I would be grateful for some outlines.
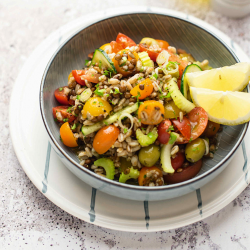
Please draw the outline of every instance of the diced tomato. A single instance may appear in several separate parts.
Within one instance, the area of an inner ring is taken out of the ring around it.
[[[151,60],[153,60],[155,62],[157,57],[159,54],[159,53],[149,49],[143,44],[139,44],[140,52],[146,51],[148,54]]]
[[[81,85],[85,86],[85,80],[80,77],[83,76],[85,74],[85,70],[72,70],[73,77],[74,77],[76,82]]]
[[[69,100],[67,95],[64,94],[64,87],[59,87],[61,88],[56,89],[54,92],[55,97],[59,103],[63,105],[67,105],[69,104]]]
[[[92,59],[94,54],[94,52],[92,52],[88,54],[88,57]]]
[[[168,120],[164,120],[159,124],[158,129],[158,141],[162,144],[167,144],[169,140],[170,136],[170,133],[169,128],[172,124],[170,120],[166,119]]]
[[[179,118],[177,119],[173,119],[172,122],[174,125],[181,133],[185,138],[186,140],[190,140],[191,134],[191,125],[189,119],[184,116],[182,121],[181,122]]]
[[[122,45],[124,49],[127,47],[137,46],[136,45],[136,44],[132,39],[125,35],[121,33],[120,33],[117,35],[116,42]]]
[[[123,46],[115,41],[112,41],[110,44],[112,51],[112,53],[117,53],[123,49]]]
[[[71,107],[67,106],[58,106],[53,108],[52,109],[53,113],[53,117],[58,121],[62,123],[67,122],[71,123],[77,118],[67,110]],[[60,112],[63,119],[62,121],[58,120],[56,114],[58,112]]]

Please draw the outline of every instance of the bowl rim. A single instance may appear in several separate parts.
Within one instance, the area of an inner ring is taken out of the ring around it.
[[[125,188],[133,190],[150,192],[155,191],[162,191],[180,188],[186,186],[193,184],[207,177],[216,171],[226,163],[234,154],[240,145],[246,133],[247,129],[249,125],[249,122],[245,123],[242,131],[240,136],[238,140],[228,154],[223,159],[210,169],[200,175],[186,181],[179,183],[167,185],[150,187],[146,186],[140,186],[132,185],[124,183],[117,182],[98,175],[90,170],[82,166],[77,162],[72,159],[68,154],[57,142],[50,129],[46,120],[43,105],[43,89],[48,71],[53,61],[62,48],[83,30],[105,20],[120,16],[142,14],[153,14],[171,17],[186,22],[199,28],[203,30],[211,35],[216,39],[227,49],[237,62],[241,62],[229,46],[219,37],[209,30],[204,28],[199,24],[186,18],[177,15],[183,13],[174,11],[172,14],[159,12],[155,10],[151,12],[143,11],[145,10],[139,11],[138,10],[134,12],[126,12],[114,14],[110,14],[107,16],[82,27],[75,32],[71,35],[59,46],[50,59],[44,71],[41,81],[39,95],[39,102],[40,110],[42,118],[44,124],[51,141],[65,158],[70,161],[73,165],[86,174],[91,176],[100,181],[102,181],[109,185],[115,186],[119,188]],[[195,22],[196,21],[201,19],[195,18]],[[250,89],[247,87],[248,93]]]

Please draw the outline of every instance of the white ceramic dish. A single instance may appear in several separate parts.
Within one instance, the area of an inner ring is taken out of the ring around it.
[[[10,130],[15,152],[25,172],[38,189],[48,198],[57,205],[69,213],[82,219],[100,226],[123,231],[156,231],[177,228],[200,220],[216,212],[225,206],[244,190],[248,183],[248,173],[247,155],[250,151],[250,132],[248,131],[242,145],[229,165],[222,173],[211,182],[203,187],[183,197],[157,202],[143,202],[119,199],[97,191],[81,181],[68,170],[61,162],[55,152],[51,149],[40,114],[38,101],[40,81],[47,63],[58,46],[71,34],[80,28],[96,20],[92,16],[104,17],[113,13],[125,13],[127,8],[111,10],[110,13],[100,12],[95,15],[78,19],[61,28],[46,39],[34,52],[24,66],[17,79],[12,94],[10,106]],[[249,60],[245,53],[225,35],[211,26],[193,17],[174,12],[175,15],[198,22],[224,40],[235,52],[241,61]],[[169,14],[168,10],[153,8],[139,7],[140,11],[155,12]],[[29,109],[29,117],[25,116]],[[25,121],[22,117],[26,117]]]

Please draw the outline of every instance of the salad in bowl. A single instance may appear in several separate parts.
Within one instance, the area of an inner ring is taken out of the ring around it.
[[[218,147],[218,135],[223,129],[221,125],[235,125],[250,121],[250,109],[249,94],[241,91],[248,85],[250,73],[250,63],[240,63],[230,66],[212,70],[207,59],[201,62],[195,60],[192,55],[183,50],[169,45],[167,41],[145,37],[137,44],[124,34],[118,33],[116,40],[101,46],[91,53],[83,69],[76,69],[69,72],[68,85],[56,89],[54,94],[59,105],[53,108],[53,115],[60,128],[60,138],[65,145],[72,148],[76,151],[81,165],[93,171],[97,174],[112,180],[133,185],[148,186],[159,186],[178,183],[188,180],[196,176],[201,169],[204,158],[213,158],[214,153]]]

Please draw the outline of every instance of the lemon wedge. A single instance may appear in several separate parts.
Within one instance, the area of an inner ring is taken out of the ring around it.
[[[230,66],[203,71],[199,71],[186,74],[186,78],[189,86],[200,88],[205,88],[213,90],[224,91],[242,91],[246,87],[250,80],[250,63],[246,62],[241,62],[243,63],[238,63],[234,65]]]
[[[236,125],[244,123],[250,121],[250,93],[242,92],[236,92],[228,91],[224,92],[201,88],[190,87],[190,93],[193,101],[196,106],[201,106],[208,114],[208,119],[214,122],[225,125]]]

